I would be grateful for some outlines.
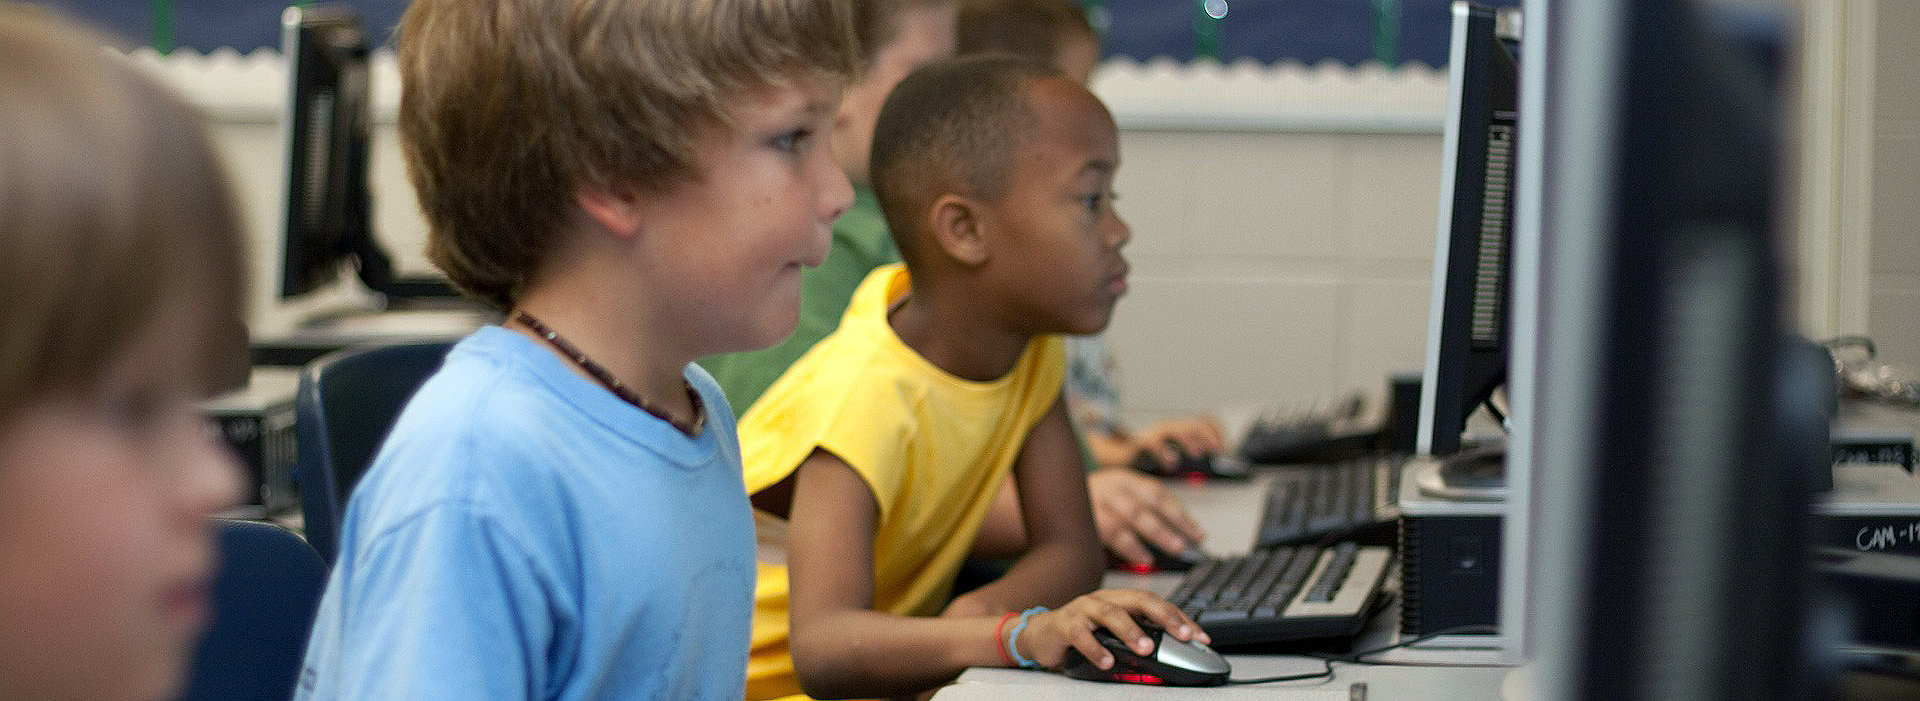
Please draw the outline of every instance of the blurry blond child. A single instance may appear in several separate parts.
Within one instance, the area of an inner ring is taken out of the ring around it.
[[[238,466],[205,422],[198,401],[245,378],[243,255],[234,200],[198,114],[125,60],[104,52],[105,41],[33,7],[0,3],[0,300],[0,508],[0,699],[163,699],[178,693],[197,634],[207,621],[215,546],[207,517],[239,497]]]
[[[428,255],[461,289],[503,311],[504,325],[483,328],[459,343],[406,407],[348,505],[338,558],[321,604],[296,699],[740,699],[753,579],[752,533],[730,408],[710,377],[690,361],[705,354],[767,346],[795,328],[802,269],[826,255],[829,227],[852,197],[825,139],[855,58],[852,15],[847,0],[415,0],[402,18],[396,38],[402,81],[398,130],[429,228]]]
[[[749,699],[802,693],[825,697],[901,695],[931,689],[972,665],[1056,666],[1073,646],[1101,665],[1113,662],[1091,632],[1101,626],[1144,651],[1151,648],[1135,617],[1158,624],[1180,639],[1206,638],[1178,609],[1144,591],[1095,590],[1105,565],[1093,527],[1079,450],[1061,396],[1064,362],[1059,334],[1098,332],[1126,287],[1126,263],[1118,251],[1130,234],[1111,206],[1111,184],[1119,159],[1116,127],[1103,105],[1084,86],[1045,64],[991,55],[934,64],[907,77],[887,100],[875,131],[872,161],[875,191],[906,264],[879,267],[860,286],[838,330],[807,352],[742,418],[743,457],[755,505],[787,528],[784,554],[770,547],[759,572]],[[948,602],[948,590],[1000,486],[1013,476],[1030,544],[1003,577]]]

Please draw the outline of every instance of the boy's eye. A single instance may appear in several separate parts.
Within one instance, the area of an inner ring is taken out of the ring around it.
[[[785,152],[797,152],[809,139],[812,133],[810,129],[797,129],[780,134],[772,140],[772,146],[777,150]]]
[[[1098,211],[1101,207],[1103,203],[1111,203],[1118,200],[1118,194],[1111,192],[1106,192],[1102,193],[1091,193],[1081,196],[1081,204],[1090,211]]]
[[[110,420],[121,427],[136,429],[150,426],[161,419],[166,409],[165,403],[156,393],[144,391],[132,391],[119,393],[106,399],[105,409]]]
[[[147,388],[127,388],[102,396],[100,406],[106,419],[123,430],[138,432],[169,429],[180,425],[179,421],[198,421],[204,418],[198,403],[187,394],[164,388],[151,387]]]

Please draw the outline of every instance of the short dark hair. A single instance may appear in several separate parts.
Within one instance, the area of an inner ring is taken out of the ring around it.
[[[1057,61],[1061,45],[1068,36],[1079,35],[1096,41],[1099,37],[1079,3],[1074,0],[964,0],[959,11],[956,27],[956,52],[960,55],[999,52],[1049,62]]]
[[[957,0],[852,0],[854,30],[859,49],[858,72],[863,75],[871,68],[877,55],[881,49],[894,41],[900,34],[902,19],[910,9],[926,7],[931,8],[954,6]]]
[[[876,124],[869,163],[874,193],[903,258],[913,262],[914,240],[923,233],[922,213],[941,195],[957,192],[990,199],[1005,195],[1012,173],[1015,153],[1035,127],[1035,116],[1026,87],[1042,79],[1065,76],[1057,68],[1042,62],[1001,54],[985,54],[938,61],[913,72],[895,87],[883,105]]]

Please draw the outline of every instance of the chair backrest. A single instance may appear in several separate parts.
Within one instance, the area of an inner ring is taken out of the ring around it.
[[[369,465],[404,404],[441,363],[454,341],[432,341],[349,348],[322,356],[302,369],[295,401],[297,452],[295,477],[300,489],[307,539],[326,561],[330,563],[335,557],[341,520],[350,491]]]
[[[214,616],[196,649],[182,701],[283,701],[291,698],[327,570],[318,553],[299,536],[280,526],[260,522],[219,519],[217,523],[220,564],[211,592]]]

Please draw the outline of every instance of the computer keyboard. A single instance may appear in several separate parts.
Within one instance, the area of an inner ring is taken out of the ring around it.
[[[1330,398],[1317,398],[1287,403],[1269,408],[1250,424],[1239,445],[1240,456],[1253,464],[1286,464],[1340,460],[1374,450],[1378,447],[1385,420],[1379,402],[1370,402],[1364,394],[1356,393]]]
[[[1401,453],[1375,453],[1329,465],[1282,468],[1269,485],[1255,541],[1255,546],[1312,543],[1327,539],[1348,539],[1358,530],[1396,518],[1400,474],[1409,456]]]
[[[1349,541],[1329,546],[1282,546],[1258,549],[1247,555],[1206,560],[1187,572],[1166,599],[1183,609],[1206,630],[1215,645],[1247,645],[1355,636],[1377,603],[1392,560],[1392,549],[1384,546],[1368,546]]]

